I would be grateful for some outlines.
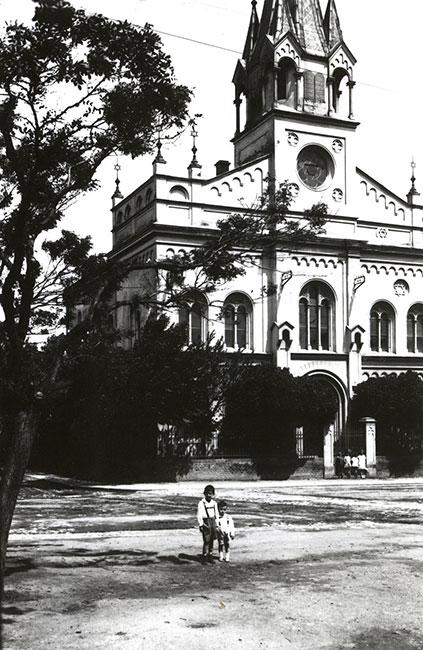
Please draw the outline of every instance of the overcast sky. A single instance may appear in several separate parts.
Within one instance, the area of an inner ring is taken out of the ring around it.
[[[417,164],[417,187],[423,193],[423,162],[422,123],[423,89],[421,68],[423,59],[422,34],[423,4],[418,0],[336,0],[346,43],[359,61],[355,69],[355,116],[361,123],[358,133],[358,166],[404,198],[410,186],[410,162],[413,154]],[[190,112],[204,114],[199,126],[198,157],[203,166],[203,178],[213,175],[215,162],[219,159],[233,160],[231,140],[234,132],[235,120],[233,103],[234,93],[231,81],[239,51],[243,49],[251,8],[250,0],[104,0],[71,0],[74,5],[118,19],[127,19],[139,25],[149,21],[162,35],[164,48],[171,56],[178,81],[189,86],[195,92]],[[114,159],[105,162],[100,172],[101,187],[94,193],[82,198],[72,207],[64,225],[82,234],[92,234],[96,250],[108,250],[111,245],[110,197],[114,189]],[[121,159],[121,189],[125,195],[150,176],[152,157],[135,160]],[[164,148],[163,153],[168,162],[168,171],[184,174],[191,158],[189,136],[183,136],[174,147]],[[0,0],[0,15],[2,19],[30,20],[33,9],[32,0]],[[233,52],[185,40],[192,39],[225,48]],[[328,0],[321,0],[323,12]],[[259,0],[257,8],[261,11],[263,0]]]

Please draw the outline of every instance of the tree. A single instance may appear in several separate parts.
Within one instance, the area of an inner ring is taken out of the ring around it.
[[[52,261],[52,275],[44,274],[35,246],[59,223],[68,203],[80,194],[96,188],[95,173],[104,158],[118,151],[135,157],[151,150],[155,129],[182,128],[190,91],[174,82],[169,58],[162,52],[159,39],[148,25],[139,30],[126,22],[113,22],[100,15],[89,16],[62,0],[37,0],[33,26],[9,25],[0,41],[0,96],[4,97],[0,112],[0,166],[2,173],[0,192],[0,300],[4,315],[0,328],[4,437],[4,453],[1,489],[1,566],[3,570],[7,540],[16,500],[37,427],[37,398],[54,391],[64,354],[80,346],[103,345],[116,335],[104,321],[111,295],[131,270],[141,268],[155,277],[150,292],[142,291],[135,299],[157,313],[180,304],[193,287],[211,291],[220,282],[242,275],[245,253],[260,248],[274,261],[276,248],[322,233],[327,206],[316,205],[299,219],[290,217],[291,194],[288,184],[278,185],[270,178],[267,191],[258,204],[221,222],[209,242],[171,260],[158,260],[139,266],[113,263],[105,256],[89,256],[88,243],[63,232],[61,244],[45,244],[44,252]],[[85,320],[57,341],[39,364],[37,352],[27,343],[31,325],[51,327],[57,315],[53,294],[66,286],[66,302],[72,306],[81,296],[87,305]],[[74,251],[80,251],[71,262],[71,274],[64,271]]]
[[[44,274],[37,250],[41,237],[56,227],[70,202],[79,194],[96,188],[95,173],[104,159],[117,152],[137,157],[151,150],[156,130],[183,126],[190,94],[186,87],[175,84],[169,57],[162,50],[160,40],[150,27],[136,28],[126,22],[111,21],[100,15],[88,15],[64,0],[36,0],[33,23],[30,27],[16,23],[7,25],[0,40],[0,170],[0,266],[2,321],[0,325],[0,346],[2,374],[3,468],[0,494],[1,572],[3,576],[7,540],[18,492],[28,460],[37,423],[37,400],[54,380],[57,367],[54,363],[47,374],[38,371],[28,337],[32,325],[50,326],[55,318],[54,295],[70,278],[53,266],[60,256],[75,269],[87,258],[84,242],[72,241],[72,236],[63,234],[61,251],[53,244],[44,244],[44,254],[49,256],[53,267],[52,275]],[[104,268],[104,259],[94,259],[90,267]],[[75,260],[77,248],[83,257]]]

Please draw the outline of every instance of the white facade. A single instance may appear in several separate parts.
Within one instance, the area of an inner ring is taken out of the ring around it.
[[[237,348],[237,339],[246,354],[269,355],[279,367],[288,367],[294,375],[313,374],[326,378],[337,392],[340,406],[334,436],[344,427],[354,385],[368,378],[414,369],[423,375],[423,207],[416,204],[417,193],[413,185],[407,199],[400,198],[356,166],[355,133],[359,125],[353,114],[353,74],[355,59],[343,40],[334,1],[330,0],[324,20],[316,0],[266,0],[260,21],[254,3],[244,54],[235,71],[237,127],[234,139],[234,167],[210,179],[203,179],[195,166],[179,177],[166,175],[166,165],[155,162],[152,177],[113,208],[113,256],[123,259],[157,259],[200,244],[225,215],[251,207],[264,192],[267,177],[289,182],[296,198],[291,210],[296,218],[320,200],[328,205],[329,215],[325,233],[314,242],[278,251],[276,267],[271,269],[259,250],[246,262],[246,274],[211,295],[203,295],[204,311],[201,325],[193,323],[195,338],[212,331],[225,340],[228,352]],[[143,313],[134,321],[130,299],[155,280],[153,274],[132,273],[116,298],[116,324],[124,330],[142,325]],[[277,295],[269,296],[262,289],[272,283],[277,284]],[[226,321],[221,308],[230,306],[233,322]],[[242,102],[246,103],[246,123],[242,124]]]

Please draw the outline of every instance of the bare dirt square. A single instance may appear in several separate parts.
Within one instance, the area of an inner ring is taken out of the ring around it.
[[[61,490],[32,482],[23,489],[10,541],[5,612],[5,650],[70,649],[152,650],[157,649],[217,650],[248,649],[406,650],[423,648],[423,595],[422,480],[374,481],[366,480],[240,483],[216,483],[217,497],[226,499],[237,528],[230,563],[201,564],[201,538],[195,522],[196,505],[205,486],[195,483],[137,486],[141,489],[86,490],[64,486]]]

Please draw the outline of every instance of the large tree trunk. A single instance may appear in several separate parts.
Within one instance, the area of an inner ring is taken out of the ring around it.
[[[38,421],[38,418],[35,407],[25,411],[18,412],[15,419],[14,428],[6,445],[0,490],[0,608],[3,601],[4,573],[8,538],[15,507],[22,482],[29,460]]]

